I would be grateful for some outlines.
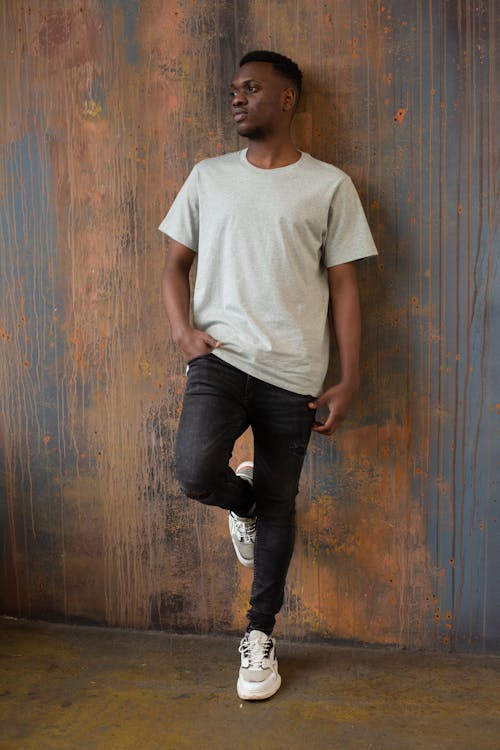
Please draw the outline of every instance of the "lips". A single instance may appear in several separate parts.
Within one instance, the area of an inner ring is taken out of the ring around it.
[[[239,122],[243,120],[247,116],[247,112],[243,110],[235,110],[234,115],[233,113],[233,118],[235,122]]]

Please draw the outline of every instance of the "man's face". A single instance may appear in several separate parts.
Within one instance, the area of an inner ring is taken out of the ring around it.
[[[231,107],[238,134],[251,139],[257,139],[273,132],[284,122],[289,122],[291,108],[288,104],[288,98],[285,92],[290,89],[290,85],[278,72],[274,70],[271,63],[263,62],[250,62],[240,67],[236,72],[230,88]]]

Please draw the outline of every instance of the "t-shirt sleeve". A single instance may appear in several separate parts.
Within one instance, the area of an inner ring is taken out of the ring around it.
[[[359,196],[350,177],[346,176],[336,189],[331,202],[328,219],[328,226],[323,246],[324,261],[327,268],[329,267],[378,254],[371,233]]]
[[[160,224],[158,229],[173,239],[197,253],[198,248],[199,228],[199,212],[198,179],[197,170],[195,166],[179,191],[167,214]]]

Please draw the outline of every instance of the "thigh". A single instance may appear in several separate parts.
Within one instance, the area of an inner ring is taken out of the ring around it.
[[[252,427],[254,434],[254,485],[256,498],[260,498],[263,506],[260,510],[264,513],[273,506],[276,511],[288,513],[293,511],[295,498],[298,491],[300,477],[316,412],[307,406],[314,397],[294,393],[264,383],[267,388],[261,388],[262,392],[252,411]]]
[[[189,365],[181,415],[177,433],[175,456],[176,471],[180,480],[202,486],[211,484],[214,476],[218,475],[226,467],[231,455],[235,440],[241,435],[248,425],[248,419],[241,395],[244,391],[244,378],[242,373],[220,361],[216,356],[210,354],[193,359]]]

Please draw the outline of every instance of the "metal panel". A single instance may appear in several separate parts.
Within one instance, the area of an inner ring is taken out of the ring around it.
[[[0,122],[0,230],[0,422],[2,513],[5,526],[2,610],[13,615],[198,631],[238,631],[243,627],[250,577],[233,559],[224,516],[182,499],[172,475],[172,450],[183,385],[183,361],[171,342],[158,288],[164,248],[156,227],[195,161],[240,147],[227,113],[226,88],[239,55],[250,48],[274,48],[295,58],[305,72],[305,94],[294,126],[298,146],[348,171],[359,189],[380,253],[380,261],[359,264],[364,309],[363,386],[349,421],[332,442],[313,436],[298,500],[300,529],[279,630],[291,638],[327,637],[414,647],[474,648],[499,646],[500,605],[495,576],[500,564],[500,549],[496,514],[494,425],[498,410],[492,385],[499,358],[493,335],[499,307],[493,305],[497,268],[494,248],[494,3],[488,2],[341,0],[231,1],[141,0],[36,1],[30,4],[6,0],[1,6],[1,78],[5,115]],[[234,459],[246,457],[252,445],[248,434],[236,447]]]

